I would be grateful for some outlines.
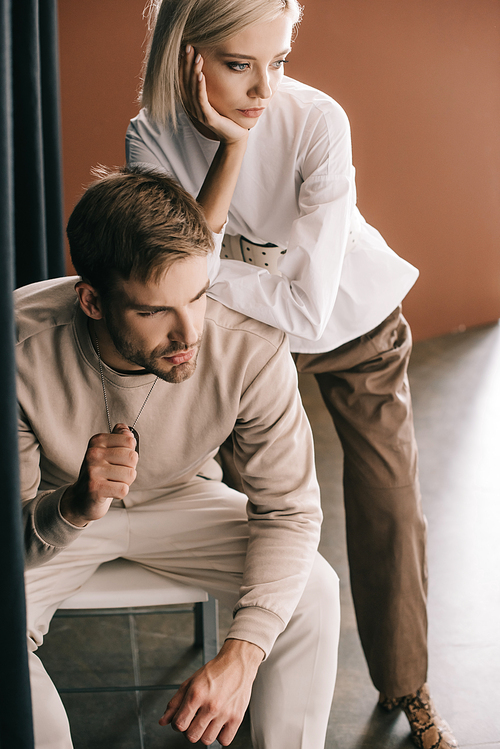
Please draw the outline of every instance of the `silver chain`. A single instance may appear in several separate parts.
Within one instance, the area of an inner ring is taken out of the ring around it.
[[[109,432],[112,433],[112,428],[109,408],[104,379],[103,368],[97,336],[95,336],[96,350],[98,357],[98,361],[100,374],[105,406],[108,424]],[[139,411],[135,420],[131,426],[132,431],[135,428],[136,424],[146,405],[159,378],[158,376],[157,376],[150,389]]]

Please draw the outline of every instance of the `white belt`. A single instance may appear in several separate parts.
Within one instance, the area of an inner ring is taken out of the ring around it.
[[[280,275],[278,268],[278,261],[281,256],[286,254],[287,250],[273,244],[272,243],[260,244],[253,242],[240,235],[233,235],[225,234],[222,244],[221,254],[221,258],[238,260],[246,262],[259,267],[267,269],[270,273]],[[356,243],[363,219],[356,208],[351,219],[351,225],[346,248],[346,255],[352,250]]]
[[[221,258],[241,260],[250,264],[267,269],[271,274],[279,274],[278,267],[278,261],[281,256],[286,253],[286,249],[284,249],[271,243],[261,244],[255,243],[240,235],[231,235],[225,234],[222,244],[221,254]]]

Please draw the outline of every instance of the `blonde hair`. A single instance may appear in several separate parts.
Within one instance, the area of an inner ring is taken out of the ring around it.
[[[145,10],[151,34],[146,55],[144,81],[141,99],[142,105],[147,108],[149,116],[156,122],[163,123],[170,119],[174,128],[176,127],[175,106],[181,99],[179,80],[179,63],[181,52],[188,43],[195,47],[212,47],[225,41],[249,26],[273,21],[282,14],[289,13],[295,27],[300,22],[302,9],[297,0],[150,0]]]

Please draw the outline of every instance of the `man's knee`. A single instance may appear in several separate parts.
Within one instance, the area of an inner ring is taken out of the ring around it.
[[[296,611],[297,613],[302,609],[306,610],[309,615],[319,617],[326,616],[331,620],[332,626],[340,623],[340,608],[339,579],[337,574],[327,561],[317,552],[315,559],[310,575],[303,594]]]

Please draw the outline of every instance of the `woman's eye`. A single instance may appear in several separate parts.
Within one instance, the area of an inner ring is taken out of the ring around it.
[[[249,64],[247,63],[231,62],[227,63],[227,64],[230,69],[238,72],[242,72],[248,68]]]
[[[273,67],[277,68],[278,69],[283,68],[286,63],[288,63],[288,60],[284,59],[276,61],[273,64],[272,62]]]

